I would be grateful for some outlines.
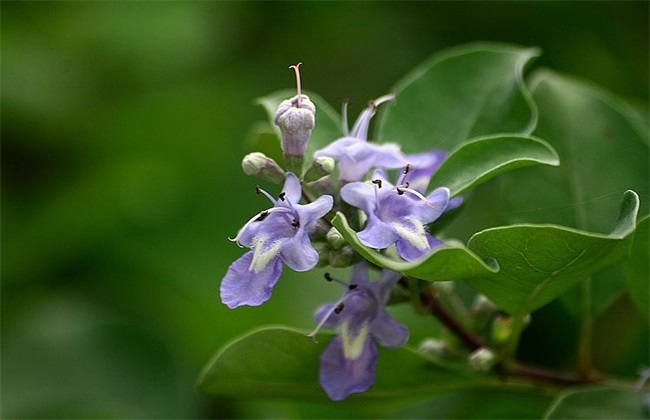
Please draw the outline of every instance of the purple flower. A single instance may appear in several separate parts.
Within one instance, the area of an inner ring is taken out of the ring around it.
[[[333,201],[332,196],[322,196],[310,204],[304,205],[297,204],[301,197],[301,185],[297,177],[292,172],[287,172],[283,190],[277,200],[265,191],[258,188],[258,192],[263,194],[272,202],[273,207],[256,215],[245,224],[234,239],[237,244],[252,249],[231,264],[221,284],[220,291],[222,302],[232,309],[242,305],[258,306],[270,298],[274,286],[280,277],[284,264],[296,271],[306,271],[314,268],[318,261],[318,254],[311,244],[309,234],[319,219],[332,209]]]
[[[326,156],[335,159],[339,164],[339,175],[342,182],[351,182],[361,180],[368,170],[372,168],[394,168],[405,167],[406,161],[398,146],[393,144],[384,144],[378,145],[367,142],[368,130],[371,118],[375,115],[378,106],[393,99],[395,95],[385,95],[371,102],[369,106],[363,111],[354,124],[352,130],[348,132],[347,121],[347,106],[343,112],[345,136],[335,141],[326,147],[314,153],[314,157]]]
[[[356,235],[365,246],[377,249],[384,249],[395,243],[399,255],[407,261],[411,261],[424,256],[434,247],[442,243],[425,231],[425,225],[434,221],[442,214],[448,205],[450,190],[445,187],[438,188],[425,197],[419,192],[411,188],[405,180],[409,170],[407,165],[397,186],[393,186],[387,179],[383,170],[375,170],[372,181],[364,182],[356,182],[345,185],[341,190],[341,198],[349,204],[363,210],[368,218],[365,228]]]
[[[421,193],[425,193],[431,177],[447,156],[447,152],[435,149],[430,151],[405,156],[409,164],[408,180],[411,188]]]
[[[370,282],[368,278],[368,269],[365,263],[354,265],[352,279],[338,302],[325,305],[316,311],[315,318],[319,324],[314,332],[309,335],[313,337],[323,326],[337,329],[338,334],[328,345],[320,357],[320,365],[319,382],[331,400],[339,401],[347,398],[350,394],[364,392],[373,384],[375,377],[375,368],[378,352],[375,342],[385,347],[393,348],[401,346],[407,341],[409,333],[407,328],[392,318],[383,307],[389,298],[391,287],[401,278],[398,273],[384,270],[378,281]]]

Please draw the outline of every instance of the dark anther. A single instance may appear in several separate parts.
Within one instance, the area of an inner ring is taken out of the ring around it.
[[[297,219],[293,219],[293,222],[290,224],[295,228],[301,227],[300,226],[300,224],[298,220]]]
[[[261,189],[259,185],[257,185],[256,184],[255,189],[256,194],[260,194],[261,193]]]
[[[382,187],[382,183],[381,179],[374,179],[376,180],[372,180],[372,183],[377,185],[379,189],[380,188]]]
[[[263,210],[265,211],[260,212],[259,217],[255,220],[258,221],[262,221],[268,217],[269,213],[267,210]]]
[[[335,307],[334,312],[336,314],[340,314],[344,308],[344,306],[345,306],[343,302],[341,302]]]
[[[343,99],[343,103],[348,104],[348,105],[352,103],[352,102],[351,98],[347,97]]]
[[[356,284],[350,284],[348,287],[349,290],[354,290],[359,286]]]
[[[406,188],[409,188],[410,185],[409,182],[406,182],[404,183]]]
[[[281,192],[279,195],[279,199],[282,201],[285,201],[286,192]]]
[[[404,170],[403,169],[403,174],[408,174],[408,173],[410,170],[410,164],[407,164]]]
[[[404,191],[399,188],[396,188],[397,194],[399,195],[403,195],[404,193]]]
[[[330,273],[326,272],[324,275],[325,279],[329,282],[332,282],[333,280],[333,279]]]

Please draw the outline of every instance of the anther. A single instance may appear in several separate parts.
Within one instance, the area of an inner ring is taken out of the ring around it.
[[[405,175],[409,173],[408,172],[410,171],[410,164],[407,164],[403,171],[404,176]]]
[[[300,62],[296,64],[288,67],[294,69],[296,75],[297,91],[297,100],[296,107],[299,108],[301,107],[301,81],[300,76],[299,67],[302,63]]]
[[[344,308],[345,306],[344,302],[341,302],[335,307],[334,312],[336,314],[340,314]]]
[[[371,181],[372,183],[377,185],[379,189],[380,188],[382,187],[382,180],[380,179],[376,179]]]
[[[330,273],[326,272],[324,275],[325,279],[329,282],[332,282],[334,280],[331,275]]]
[[[281,192],[278,197],[280,197],[278,198],[282,201],[285,201],[286,192]]]
[[[295,228],[299,228],[300,226],[300,224],[297,219],[293,219],[292,223],[290,224]]]
[[[397,194],[399,195],[403,195],[404,193],[405,192],[398,187],[396,187]]]
[[[348,287],[349,290],[353,290],[357,289],[358,285],[356,284],[350,284]]]
[[[255,220],[257,221],[261,221],[265,220],[268,216],[269,215],[269,211],[265,210],[259,213],[259,217]]]
[[[256,184],[255,189],[256,194],[260,194],[261,192],[261,188],[258,184],[257,186]]]

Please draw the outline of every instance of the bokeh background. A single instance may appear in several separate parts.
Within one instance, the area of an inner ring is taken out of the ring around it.
[[[280,323],[311,329],[311,310],[340,292],[321,282],[287,272],[267,305],[230,311],[218,300],[218,285],[228,265],[243,252],[226,239],[265,204],[252,190],[257,182],[241,174],[240,158],[252,150],[251,125],[266,118],[261,108],[254,106],[254,98],[295,85],[289,65],[302,60],[304,88],[317,92],[337,108],[343,98],[351,97],[353,116],[370,99],[384,93],[410,69],[443,48],[477,40],[498,41],[541,47],[543,54],[534,64],[581,76],[633,100],[648,100],[648,2],[38,2],[1,2],[2,57],[2,418],[63,417],[163,418],[332,416],[331,408],[320,403],[298,404],[288,401],[243,401],[211,399],[194,392],[193,385],[200,369],[218,348],[240,333],[263,324]],[[415,339],[427,333],[428,320],[410,320]]]

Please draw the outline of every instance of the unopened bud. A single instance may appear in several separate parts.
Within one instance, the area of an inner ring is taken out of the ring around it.
[[[480,294],[478,294],[475,298],[470,309],[473,322],[473,327],[474,331],[479,332],[487,330],[493,318],[498,313],[498,307],[491,302],[488,298]]]
[[[290,171],[297,173],[301,173],[308,142],[312,131],[315,125],[315,114],[316,110],[315,106],[306,95],[301,95],[301,88],[299,68],[300,63],[290,67],[295,69],[297,84],[297,95],[290,99],[281,102],[274,116],[274,121],[281,131],[281,145],[287,166]]]
[[[345,246],[342,248],[337,250],[335,249],[331,250],[329,254],[329,262],[332,267],[341,268],[347,267],[351,265],[353,260],[354,254],[354,250],[349,246]]]
[[[304,182],[312,182],[322,178],[332,173],[335,167],[335,162],[333,158],[325,156],[320,156],[313,160],[310,166],[307,170],[303,178]]]
[[[452,281],[446,281],[442,282],[436,282],[435,285],[436,290],[437,290],[445,295],[450,295],[455,292],[454,291],[455,287],[455,283]]]
[[[273,159],[259,152],[254,152],[245,156],[242,161],[242,169],[246,175],[254,176],[277,184],[282,184],[285,179],[285,173]]]
[[[312,241],[312,245],[317,252],[319,257],[317,264],[317,267],[320,268],[325,267],[329,265],[329,258],[330,246],[326,242],[316,241]]]
[[[482,347],[475,351],[468,356],[468,363],[471,369],[477,372],[487,372],[496,364],[497,360],[496,356],[490,349]]]
[[[326,238],[328,242],[333,249],[338,250],[344,247],[347,243],[347,242],[341,233],[333,226],[326,234]]]
[[[513,326],[513,322],[512,318],[504,316],[500,316],[495,318],[492,324],[491,337],[492,343],[496,346],[500,346],[506,344],[510,338],[512,333]]]
[[[420,343],[418,347],[418,351],[422,353],[434,356],[439,358],[443,358],[448,355],[449,351],[449,346],[447,342],[443,340],[431,338],[427,338]]]

